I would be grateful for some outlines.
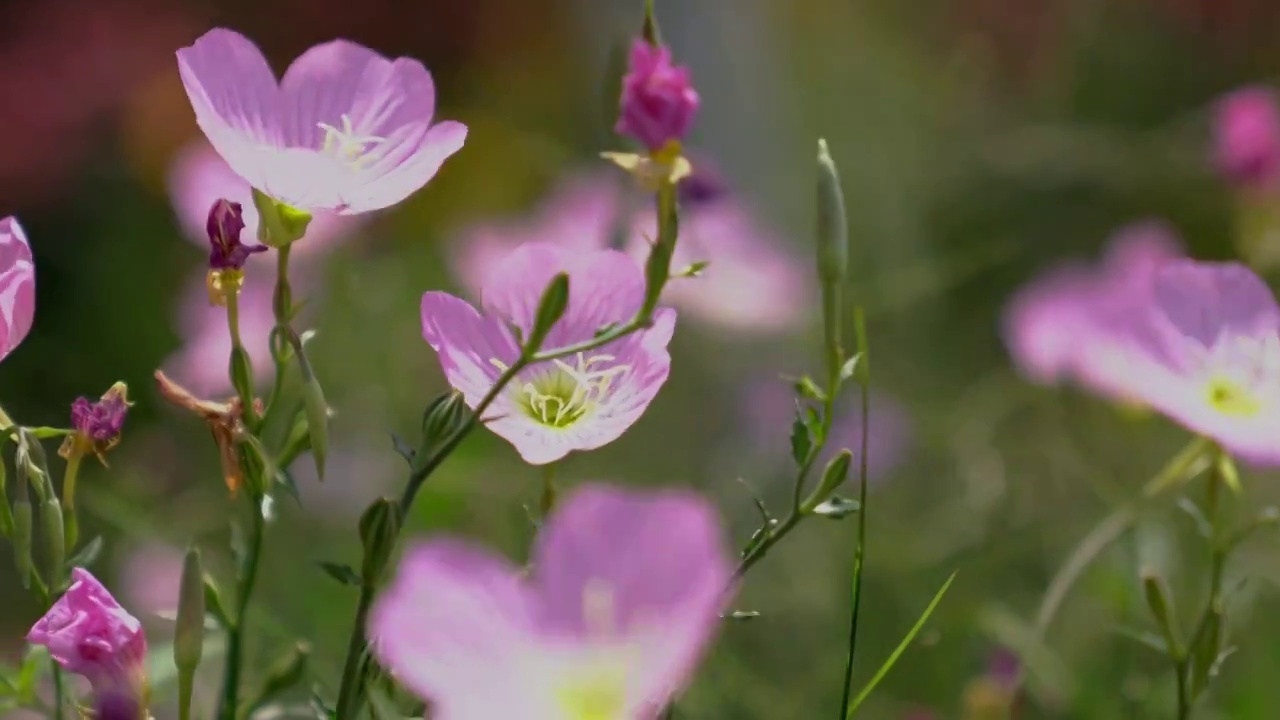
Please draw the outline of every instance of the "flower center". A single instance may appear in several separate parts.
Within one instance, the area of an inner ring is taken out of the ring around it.
[[[342,125],[341,129],[327,123],[320,122],[316,125],[325,132],[324,141],[321,152],[335,157],[357,168],[377,158],[373,152],[379,145],[386,142],[386,138],[370,135],[359,135],[355,132],[349,114],[343,113],[340,117]],[[372,145],[373,149],[365,147]]]
[[[557,698],[567,720],[624,720],[625,698],[620,678],[604,673],[600,673],[593,676],[585,683],[571,685],[563,688],[557,694]]]
[[[557,698],[566,718],[573,720],[624,720],[626,707],[625,676],[626,657],[610,653],[604,657],[596,656],[583,663],[583,672],[571,683],[558,689]],[[615,605],[613,589],[608,583],[597,579],[591,579],[584,585],[582,597],[582,613],[588,641],[607,642],[616,628]]]
[[[1280,392],[1280,337],[1272,336],[1266,338],[1240,337],[1229,340],[1216,348],[1210,361],[1210,370],[1204,391],[1209,406],[1221,414],[1236,417],[1249,417],[1260,412],[1266,400]]]
[[[1261,408],[1258,398],[1246,388],[1229,377],[1216,376],[1209,381],[1206,387],[1206,396],[1211,407],[1221,413],[1229,416],[1245,417],[1257,414]]]
[[[603,354],[588,357],[579,352],[573,365],[559,359],[553,360],[546,370],[519,387],[519,403],[528,415],[542,425],[558,429],[568,428],[593,410],[608,394],[614,378],[629,371],[629,365],[616,365],[602,369],[593,369],[597,364],[614,362],[615,356]],[[494,365],[505,370],[505,364],[492,359]]]

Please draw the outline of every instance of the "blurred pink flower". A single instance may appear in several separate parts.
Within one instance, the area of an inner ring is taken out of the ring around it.
[[[139,621],[122,608],[96,578],[85,569],[77,567],[72,570],[72,583],[66,592],[27,634],[27,642],[47,647],[54,660],[68,672],[81,675],[90,681],[98,692],[138,688],[145,679],[146,640]]]
[[[35,308],[35,273],[32,253],[26,235],[15,217],[0,218],[0,360],[9,355],[25,338],[33,324]]]
[[[623,80],[620,113],[614,132],[635,138],[652,151],[661,150],[669,141],[681,141],[691,128],[699,106],[699,95],[693,87],[688,69],[673,63],[669,47],[650,45],[645,39],[637,39],[632,46],[628,71]]]
[[[1247,87],[1228,94],[1217,103],[1214,121],[1214,155],[1219,171],[1225,178],[1239,187],[1255,190],[1275,189],[1280,175],[1280,111],[1275,93],[1268,87]]]
[[[1139,312],[1125,312],[1114,322],[1082,327],[1080,343],[1094,349],[1079,360],[1078,379],[1083,385],[1106,396],[1139,401],[1177,421],[1191,431],[1209,437],[1240,458],[1259,465],[1280,465],[1280,339],[1280,310],[1269,288],[1248,267],[1235,263],[1203,263],[1190,260],[1170,260],[1156,271],[1147,303]]]
[[[615,172],[598,171],[569,176],[555,187],[541,205],[528,216],[513,220],[476,224],[461,233],[450,256],[453,269],[468,290],[477,294],[489,284],[489,279],[503,259],[522,244],[537,242],[554,243],[574,252],[585,253],[608,248],[611,234],[622,208],[622,191]]]
[[[789,462],[790,454],[789,438],[796,411],[795,393],[790,384],[775,376],[752,382],[741,398],[744,406],[741,411],[746,426],[744,434],[753,449],[767,457],[763,462]],[[903,460],[910,443],[910,421],[905,408],[889,395],[873,390],[871,396],[868,436],[868,479],[873,480],[883,479]],[[826,447],[817,462],[818,472],[841,450],[847,448],[853,452],[850,476],[856,480],[861,456],[861,430],[860,391],[842,393]]]
[[[539,533],[531,554],[532,578],[520,579],[520,569],[487,551],[455,539],[434,539],[409,550],[392,585],[374,604],[369,630],[375,654],[401,683],[432,702],[441,717],[470,720],[517,716],[531,720],[559,720],[563,718],[652,718],[685,683],[713,635],[730,595],[726,593],[733,565],[714,510],[706,501],[685,492],[642,492],[587,485],[566,498]]]
[[[164,372],[186,388],[203,397],[228,393],[232,387],[229,377],[229,361],[231,346],[225,308],[211,305],[202,272],[189,282],[179,306],[179,330],[184,339],[184,345],[164,362]],[[272,306],[274,287],[274,271],[262,265],[249,264],[245,270],[245,281],[239,296],[239,318],[242,341],[250,356],[256,381],[264,381],[274,373],[268,338],[275,324]]]
[[[211,204],[221,198],[240,205],[247,241],[255,239],[260,217],[252,200],[251,186],[231,169],[214,148],[202,139],[191,144],[176,155],[171,167],[168,183],[171,201],[178,219],[189,240],[202,248],[208,247],[209,237],[206,225]],[[305,239],[291,245],[295,260],[311,257],[332,248],[334,242],[355,229],[359,223],[359,218],[317,211],[308,227]]]
[[[468,405],[475,408],[503,371],[519,357],[519,345],[509,326],[515,326],[527,338],[542,293],[555,275],[564,271],[570,276],[569,307],[544,341],[544,350],[589,340],[606,324],[627,322],[640,309],[644,294],[643,270],[627,255],[612,250],[578,253],[553,244],[533,243],[521,246],[498,264],[482,294],[483,315],[465,301],[443,292],[426,292],[421,305],[424,337],[438,355],[448,382],[462,392]],[[485,425],[512,444],[526,462],[539,465],[555,461],[572,451],[596,449],[618,438],[637,420],[665,382],[671,365],[667,347],[675,327],[675,310],[658,309],[653,327],[609,344],[591,353],[534,365],[521,372],[489,409],[495,418]]]
[[[664,298],[693,316],[736,331],[747,333],[766,333],[782,331],[802,321],[811,304],[811,269],[787,252],[783,245],[742,205],[725,196],[698,203],[686,203],[683,207],[679,237],[672,261],[673,273],[700,261],[710,262],[696,277],[677,277],[670,280],[664,291]],[[652,211],[643,211],[628,247],[629,252],[642,262],[649,252],[649,238],[656,238],[656,220]]]
[[[742,333],[772,333],[791,327],[802,320],[810,305],[809,265],[797,257],[704,167],[700,159],[693,175],[681,183],[682,207],[680,236],[672,263],[675,272],[697,261],[711,261],[697,278],[672,278],[664,293],[664,300],[698,318]],[[452,254],[453,268],[467,288],[477,293],[504,255],[525,242],[549,242],[581,253],[609,247],[616,229],[626,234],[625,250],[643,264],[655,227],[652,209],[628,207],[624,193],[612,174],[590,173],[571,176],[551,191],[546,200],[525,219],[477,225],[461,235]]]
[[[1004,339],[1019,370],[1031,381],[1043,384],[1055,383],[1079,372],[1081,364],[1107,347],[1110,335],[1093,329],[1124,322],[1125,318],[1143,311],[1148,303],[1154,274],[1158,267],[1181,254],[1175,231],[1162,221],[1150,220],[1127,225],[1114,235],[1101,266],[1095,269],[1076,263],[1065,264],[1033,282],[1014,296],[1003,318]]]
[[[393,61],[351,41],[337,40],[312,47],[293,62],[279,83],[260,50],[247,38],[231,30],[216,27],[177,54],[179,69],[199,126],[226,162],[252,186],[287,204],[306,210],[356,214],[395,205],[426,184],[436,173],[444,161],[462,147],[467,131],[465,126],[452,120],[431,125],[435,107],[435,87],[430,73],[416,60],[401,57]]]
[[[156,542],[149,542],[131,549],[119,570],[120,585],[125,599],[143,615],[161,615],[173,612],[177,609],[184,555],[183,551],[176,547]]]

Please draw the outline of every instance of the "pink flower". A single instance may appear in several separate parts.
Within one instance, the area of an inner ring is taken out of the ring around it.
[[[1105,352],[1112,336],[1101,329],[1122,322],[1148,305],[1154,273],[1158,267],[1181,253],[1174,231],[1164,222],[1151,220],[1132,224],[1116,232],[1101,267],[1094,269],[1075,263],[1064,265],[1032,283],[1013,298],[1003,320],[1003,335],[1019,370],[1031,381],[1047,385],[1077,374],[1080,368],[1099,352]]]
[[[139,621],[120,606],[102,584],[84,568],[72,569],[72,583],[65,593],[28,633],[27,642],[47,647],[51,655],[66,671],[83,676],[91,682],[99,692],[138,688],[145,680],[146,640]]]
[[[402,57],[393,61],[351,41],[337,40],[312,47],[292,63],[279,83],[259,49],[243,35],[218,27],[177,52],[180,73],[199,126],[230,167],[252,186],[285,203],[304,210],[355,214],[380,209],[400,202],[427,183],[449,156],[462,148],[467,128],[458,122],[431,123],[435,108],[435,89],[430,73],[417,61]]]
[[[549,350],[592,339],[604,325],[629,321],[642,306],[645,282],[641,268],[623,253],[610,250],[580,253],[542,242],[520,246],[495,267],[481,296],[483,315],[463,300],[442,292],[426,292],[421,303],[424,338],[438,354],[448,382],[462,393],[473,409],[501,375],[519,357],[519,345],[510,326],[527,336],[542,293],[555,275],[564,271],[570,278],[569,302],[565,314],[549,333],[542,349]],[[554,462],[572,451],[596,449],[618,438],[639,418],[667,378],[671,361],[667,348],[675,326],[675,310],[658,309],[652,327],[590,352],[525,368],[490,407],[488,427],[513,444],[524,460],[534,465]]]
[[[32,253],[24,232],[15,217],[0,218],[0,360],[9,355],[25,338],[33,324],[35,307],[35,273]]]
[[[179,306],[179,331],[185,338],[185,345],[165,362],[164,371],[180,384],[202,397],[230,392],[229,363],[231,344],[225,308],[210,305],[203,277],[192,279]],[[244,284],[239,296],[239,318],[242,341],[251,359],[256,381],[264,381],[273,375],[269,336],[275,324],[272,306],[274,287],[274,273],[270,268],[247,266]]]
[[[1280,175],[1280,109],[1273,91],[1263,87],[1248,87],[1229,94],[1219,101],[1214,118],[1214,155],[1219,170],[1227,179],[1240,187],[1259,190],[1273,189]]]
[[[489,284],[489,278],[507,255],[523,244],[537,242],[554,243],[574,252],[585,253],[609,248],[611,233],[619,219],[623,206],[621,189],[613,172],[590,172],[569,176],[552,189],[547,198],[527,217],[474,225],[461,234],[451,255],[454,270],[468,290],[478,292]]]
[[[177,608],[185,553],[177,547],[157,542],[146,542],[130,550],[119,570],[119,577],[125,600],[144,615],[151,614],[173,613]]]
[[[1280,465],[1280,347],[1280,310],[1269,288],[1251,270],[1237,263],[1203,263],[1190,260],[1171,260],[1156,270],[1147,304],[1137,312],[1123,311],[1111,322],[1082,327],[1080,343],[1094,348],[1087,356],[1077,359],[1079,382],[1103,395],[1142,402],[1194,432],[1211,438],[1229,452],[1257,465]]]
[[[727,601],[732,565],[714,510],[705,501],[684,492],[640,492],[589,485],[569,496],[538,534],[531,556],[532,576],[523,580],[515,565],[454,538],[433,540],[408,550],[396,579],[374,606],[368,631],[377,657],[401,683],[433,703],[438,716],[458,720],[520,717],[529,720],[600,717],[650,720],[684,684],[710,640]]]
[[[632,47],[628,72],[623,81],[620,115],[614,130],[619,134],[631,136],[653,151],[661,149],[669,142],[682,140],[691,127],[699,106],[699,95],[693,87],[688,69],[673,63],[669,47],[651,45],[643,39],[637,39]]]
[[[248,240],[255,239],[260,217],[253,202],[250,184],[232,170],[212,146],[202,140],[192,144],[176,155],[171,167],[168,184],[170,197],[176,215],[188,239],[202,248],[207,248],[210,241],[206,226],[211,203],[220,198],[239,204]],[[307,230],[305,241],[291,245],[295,261],[310,257],[332,248],[334,241],[351,232],[359,222],[357,218],[321,212],[315,214]]]

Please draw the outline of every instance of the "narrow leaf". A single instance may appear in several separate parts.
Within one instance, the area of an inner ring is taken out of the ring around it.
[[[359,587],[360,585],[360,577],[349,565],[325,561],[318,562],[318,564],[324,572],[339,583]]]

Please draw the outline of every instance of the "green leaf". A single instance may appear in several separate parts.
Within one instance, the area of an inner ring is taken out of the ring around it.
[[[915,624],[870,680],[850,703],[846,710],[846,720],[852,716],[856,710],[872,691],[883,679],[905,651],[925,624],[936,608],[956,577],[958,571],[954,571],[937,592]]]
[[[1152,650],[1162,656],[1167,657],[1169,653],[1167,642],[1161,635],[1145,630],[1121,626],[1115,629],[1117,633],[1134,641]]]
[[[860,503],[856,500],[834,495],[818,505],[813,509],[812,514],[834,520],[839,520],[860,511]]]
[[[99,558],[104,547],[104,542],[102,536],[96,536],[73,554],[67,561],[67,567],[77,567],[88,568]]]
[[[813,379],[806,375],[795,378],[788,378],[791,382],[795,393],[801,397],[818,402],[824,402],[827,398],[826,394],[816,383]]]
[[[673,277],[686,278],[696,278],[700,276],[710,264],[710,261],[704,260],[693,262],[673,274]]]
[[[803,465],[806,461],[813,446],[814,441],[809,422],[806,419],[804,406],[797,403],[797,414],[792,426],[790,440],[792,458],[797,465]]]
[[[320,561],[318,564],[325,573],[341,584],[349,585],[359,587],[361,582],[359,575],[349,565],[325,561]]]

